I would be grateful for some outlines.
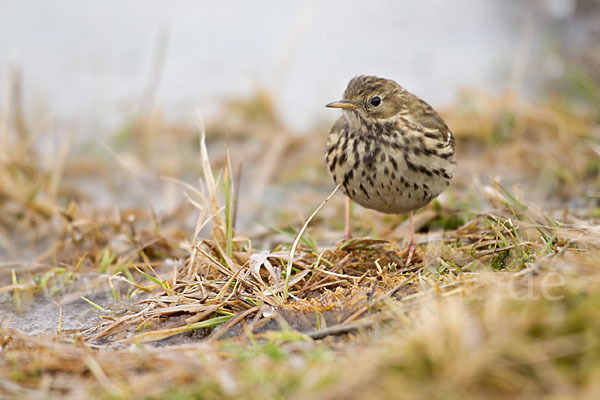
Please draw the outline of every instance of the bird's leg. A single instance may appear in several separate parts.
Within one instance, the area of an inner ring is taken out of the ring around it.
[[[345,239],[349,241],[352,237],[350,228],[351,214],[351,199],[348,197],[346,197],[345,212]]]
[[[416,244],[414,238],[414,230],[413,217],[413,213],[411,210],[409,213],[410,228],[411,232],[411,237],[408,246],[406,250],[408,253],[406,264],[407,268],[409,266],[413,256],[416,248]]]

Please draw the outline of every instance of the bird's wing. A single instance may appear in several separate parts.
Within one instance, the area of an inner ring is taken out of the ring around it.
[[[441,141],[449,148],[454,148],[455,140],[450,130],[444,121],[434,109],[426,102],[416,96],[412,95],[414,97],[414,101],[409,103],[415,107],[412,109],[410,114],[414,122],[417,123],[423,127],[428,131],[424,136]]]

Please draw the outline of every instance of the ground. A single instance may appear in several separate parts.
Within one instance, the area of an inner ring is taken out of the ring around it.
[[[600,122],[598,87],[590,84],[585,89],[529,102],[514,93],[486,94],[467,90],[452,107],[440,111],[457,137],[457,172],[449,189],[415,216],[417,256],[406,265],[407,216],[390,216],[355,207],[353,220],[354,240],[343,241],[343,195],[336,194],[308,221],[334,188],[322,159],[328,127],[323,125],[304,135],[292,135],[278,122],[268,94],[224,105],[222,116],[188,125],[166,121],[158,112],[135,116],[105,142],[76,143],[67,135],[49,152],[40,150],[44,121],[29,121],[14,106],[0,139],[0,251],[4,260],[0,269],[0,394],[4,397],[123,398],[512,398],[596,398],[600,393],[600,293],[598,209]]]

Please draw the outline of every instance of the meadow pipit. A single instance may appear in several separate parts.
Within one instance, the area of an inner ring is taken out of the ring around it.
[[[343,114],[332,127],[327,143],[326,162],[335,181],[348,197],[364,207],[387,213],[409,213],[411,236],[408,248],[408,265],[415,248],[412,212],[426,205],[447,187],[452,177],[455,166],[455,140],[447,125],[432,107],[424,101],[406,90],[393,80],[370,76],[358,76],[349,81],[342,100],[327,104],[327,108],[342,108]],[[346,237],[350,238],[349,203],[348,199],[346,214]]]

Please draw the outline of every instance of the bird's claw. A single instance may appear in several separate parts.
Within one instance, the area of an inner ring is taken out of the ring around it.
[[[345,236],[344,236],[346,241],[350,240],[352,239],[352,235],[349,229],[348,228],[345,232]]]
[[[414,255],[414,253],[416,249],[416,244],[412,238],[411,239],[406,249],[402,252],[402,256],[403,255],[407,254],[407,258],[405,263],[405,267],[409,267]]]

